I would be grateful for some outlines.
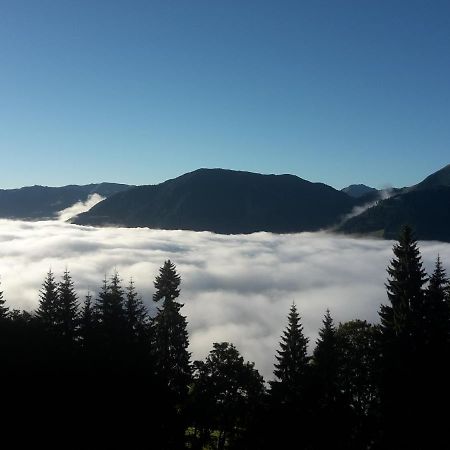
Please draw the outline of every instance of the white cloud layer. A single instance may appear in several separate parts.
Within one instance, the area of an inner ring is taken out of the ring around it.
[[[313,345],[325,310],[329,307],[336,322],[359,318],[375,322],[380,303],[386,302],[384,283],[386,279],[386,268],[392,255],[392,242],[372,239],[357,239],[323,233],[306,233],[287,235],[274,235],[267,233],[231,236],[217,235],[206,232],[170,231],[139,229],[81,227],[57,221],[29,222],[0,220],[0,272],[4,296],[10,306],[30,310],[37,306],[38,292],[46,273],[50,267],[59,277],[67,265],[71,272],[81,300],[88,290],[97,293],[105,274],[110,275],[116,268],[125,282],[132,276],[139,291],[152,309],[153,281],[165,259],[174,261],[182,277],[182,300],[185,304],[183,311],[189,322],[191,350],[195,359],[206,357],[214,342],[227,340],[235,343],[246,359],[253,361],[266,378],[271,378],[275,354],[281,333],[285,327],[290,304],[295,301],[301,314],[305,332],[310,338],[310,349]],[[436,256],[440,254],[445,264],[450,262],[450,244],[434,242],[421,242],[421,248],[427,270],[432,270]]]

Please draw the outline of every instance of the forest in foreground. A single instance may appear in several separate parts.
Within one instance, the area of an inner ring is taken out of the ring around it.
[[[449,448],[448,425],[450,333],[450,284],[438,254],[433,274],[425,274],[418,245],[410,228],[404,227],[394,247],[386,284],[388,302],[380,307],[378,325],[357,319],[336,325],[329,310],[325,312],[318,340],[312,345],[304,335],[301,316],[294,303],[290,308],[274,359],[274,378],[266,382],[252,363],[246,362],[232,342],[216,342],[204,361],[193,361],[189,352],[189,337],[180,299],[180,276],[171,260],[164,263],[154,281],[157,313],[150,315],[132,280],[124,287],[118,273],[105,280],[98,294],[79,299],[70,273],[67,269],[58,281],[50,270],[41,287],[37,310],[30,312],[10,309],[0,289],[0,357],[3,397],[13,394],[11,404],[21,409],[23,415],[42,426],[41,431],[51,436],[57,428],[64,436],[63,445],[81,436],[101,437],[104,442],[126,442],[126,448],[134,448],[144,436],[147,448],[162,449],[407,449]]]

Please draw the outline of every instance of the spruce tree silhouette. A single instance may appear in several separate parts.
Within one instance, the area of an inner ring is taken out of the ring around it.
[[[341,389],[341,357],[336,328],[328,308],[323,319],[323,325],[319,331],[319,335],[313,355],[312,362],[312,369],[314,384],[314,405],[315,425],[317,426],[315,448],[324,449],[332,447],[338,449],[348,449],[347,425],[349,412],[347,408],[346,400]],[[326,433],[319,433],[322,426],[329,431]]]
[[[404,226],[399,237],[398,243],[394,244],[393,250],[394,256],[387,270],[389,277],[386,286],[390,305],[382,305],[379,312],[381,325],[382,379],[381,389],[382,415],[384,422],[383,446],[417,448],[427,444],[423,441],[427,437],[422,433],[424,422],[424,411],[421,410],[422,392],[423,387],[421,378],[422,366],[421,356],[424,340],[424,310],[425,292],[423,287],[427,280],[417,242],[410,227]],[[409,427],[409,432],[405,434],[405,427]]]
[[[179,287],[181,279],[177,272],[174,264],[168,259],[160,269],[159,274],[156,278],[154,284],[156,291],[152,297],[155,302],[163,301],[151,323],[152,351],[156,376],[166,389],[166,397],[163,403],[165,410],[161,409],[160,421],[163,425],[162,438],[168,448],[180,448],[184,445],[186,421],[185,408],[188,392],[188,388],[192,378],[192,367],[190,361],[190,354],[188,350],[189,342],[186,317],[181,315],[180,311],[183,305],[176,301],[180,293]]]
[[[59,335],[62,339],[65,350],[69,352],[72,351],[77,336],[79,315],[78,311],[79,307],[76,293],[75,292],[72,278],[68,270],[66,269],[58,286],[58,298],[55,309],[55,318],[57,330]]]
[[[290,308],[287,326],[281,337],[280,348],[277,352],[274,374],[277,380],[270,382],[270,398],[272,413],[267,421],[273,421],[271,428],[265,427],[268,434],[266,447],[269,448],[279,444],[285,446],[294,441],[299,448],[306,447],[308,439],[306,433],[302,435],[302,439],[299,441],[297,432],[296,421],[308,424],[309,401],[307,396],[309,388],[309,358],[307,354],[308,339],[304,335],[300,317],[294,302]]]
[[[297,311],[296,305],[293,302],[288,317],[288,325],[281,338],[280,346],[280,350],[277,350],[275,369],[274,374],[286,390],[294,395],[297,390],[301,389],[308,367],[309,358],[307,355],[307,348],[308,340],[303,333],[303,328],[300,322],[301,319]]]
[[[3,297],[3,291],[0,290],[0,321],[7,319],[9,316],[9,307],[6,306],[6,302],[4,298]],[[0,289],[1,287],[1,280],[0,282]]]
[[[180,293],[179,287],[181,279],[177,272],[174,264],[168,259],[161,268],[159,274],[156,278],[154,284],[156,291],[152,297],[155,302],[163,301],[163,302],[152,322],[156,369],[158,374],[166,381],[169,388],[180,399],[186,396],[192,373],[192,369],[188,350],[189,342],[186,317],[181,315],[180,310],[184,305],[176,301]]]
[[[146,338],[149,324],[149,319],[147,309],[142,299],[136,291],[135,285],[132,277],[126,290],[126,295],[124,308],[125,310],[125,317],[130,341],[136,344],[140,342],[141,340]]]
[[[58,287],[51,269],[49,270],[41,288],[38,307],[35,313],[35,315],[41,325],[46,332],[55,332],[57,320]]]

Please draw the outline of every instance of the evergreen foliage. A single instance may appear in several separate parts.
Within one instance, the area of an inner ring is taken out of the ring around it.
[[[6,306],[6,302],[4,298],[3,297],[3,293],[0,289],[0,320],[4,320],[8,318],[9,314],[9,307]],[[0,286],[1,288],[1,283]]]
[[[397,338],[410,343],[420,332],[423,325],[424,291],[423,286],[427,280],[421,259],[419,248],[410,227],[404,226],[400,235],[398,243],[393,246],[394,257],[387,270],[389,277],[386,287],[390,305],[382,305],[380,312],[381,323],[384,335],[391,338]]]
[[[125,307],[125,317],[126,319],[128,332],[131,340],[139,340],[139,339],[147,329],[149,319],[146,306],[144,304],[142,299],[136,291],[133,279],[131,278],[128,286],[126,289],[126,295],[124,309]]]
[[[325,449],[331,446],[338,449],[346,449],[349,438],[348,434],[349,411],[347,394],[342,391],[342,354],[338,342],[337,331],[329,310],[327,310],[323,320],[323,325],[319,331],[319,335],[313,355],[312,364],[314,401],[313,406],[313,424],[316,430],[316,447]],[[329,432],[319,433],[323,426]]]
[[[291,391],[294,391],[301,386],[307,371],[309,359],[307,353],[308,338],[303,335],[303,328],[300,322],[300,317],[293,302],[288,317],[288,325],[281,338],[280,347],[277,351],[275,368],[274,373],[278,380]]]
[[[186,317],[181,315],[180,310],[184,305],[175,301],[180,293],[179,286],[182,278],[177,274],[175,265],[169,260],[164,263],[154,283],[156,291],[152,298],[156,302],[163,302],[152,322],[153,351],[155,359],[156,370],[158,374],[167,384],[170,390],[176,397],[181,398],[186,396],[191,378],[192,370],[188,348],[189,342]]]
[[[56,326],[58,330],[58,334],[62,337],[67,345],[72,345],[76,337],[78,326],[78,311],[79,307],[76,293],[75,292],[72,278],[68,270],[66,269],[63,275],[62,280],[58,285],[58,298],[55,309],[55,314]]]
[[[443,348],[448,345],[450,337],[450,312],[449,291],[450,283],[442,264],[440,257],[438,256],[436,262],[434,271],[430,278],[429,283],[425,295],[424,320],[424,324],[425,344],[429,347],[428,350],[431,351],[439,349],[436,353],[442,353]]]
[[[79,333],[82,341],[82,345],[84,348],[88,348],[92,345],[95,335],[95,331],[97,327],[95,311],[94,306],[92,300],[92,296],[89,292],[86,296],[80,313],[79,326]]]
[[[51,331],[55,332],[57,321],[58,286],[51,270],[49,270],[42,286],[39,299],[39,305],[36,311],[35,316],[46,331]]]

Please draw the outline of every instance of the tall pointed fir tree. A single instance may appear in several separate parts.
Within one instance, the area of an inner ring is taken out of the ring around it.
[[[319,331],[319,335],[313,355],[313,363],[315,376],[321,385],[322,393],[322,399],[325,403],[334,402],[337,394],[337,388],[339,372],[339,351],[337,343],[337,334],[335,326],[329,310],[327,308],[323,321],[323,326]]]
[[[86,351],[91,351],[94,340],[94,336],[96,327],[96,320],[94,308],[92,301],[92,296],[89,291],[86,296],[81,310],[79,322],[79,333],[81,338],[81,342],[82,348]]]
[[[184,305],[176,301],[180,293],[179,287],[181,280],[180,276],[176,271],[176,266],[168,259],[160,269],[154,283],[156,290],[152,299],[157,302],[163,302],[152,322],[153,348],[157,374],[162,378],[176,398],[182,399],[186,397],[192,373],[192,369],[188,350],[189,342],[186,317],[179,312]]]
[[[136,343],[143,338],[146,333],[148,322],[148,316],[147,309],[136,290],[133,279],[131,277],[128,287],[126,288],[125,309],[125,315],[129,336],[132,342]]]
[[[425,292],[423,287],[427,280],[417,242],[410,227],[405,225],[401,231],[398,242],[393,247],[394,256],[387,270],[389,277],[386,286],[390,305],[382,305],[379,313],[381,321],[381,348],[382,358],[380,395],[384,425],[383,430],[382,445],[394,448],[411,446],[412,448],[420,442],[419,430],[423,428],[421,421],[424,417],[420,407],[423,390],[421,375],[423,369],[421,356],[424,340],[424,318]],[[404,433],[406,425],[412,432]]]
[[[422,415],[425,412],[428,423],[433,423],[433,429],[425,429],[425,437],[430,436],[435,441],[428,441],[429,448],[445,448],[449,444],[448,437],[446,418],[441,412],[447,408],[450,401],[450,387],[448,381],[450,376],[449,362],[450,358],[450,316],[449,293],[449,280],[443,267],[440,257],[438,257],[435,266],[425,293],[424,322],[424,342],[422,352],[418,355],[421,363],[417,376],[421,385],[418,397],[418,402]]]
[[[337,449],[347,449],[350,430],[348,428],[348,417],[349,411],[346,400],[341,388],[341,356],[338,341],[337,331],[329,310],[327,309],[321,327],[312,360],[312,370],[314,382],[314,427],[316,427],[316,448],[324,449],[333,447]],[[327,433],[320,432],[326,428]]]
[[[450,283],[442,264],[440,257],[438,255],[435,265],[434,271],[430,278],[428,286],[425,293],[424,322],[424,331],[427,349],[427,353],[435,356],[431,359],[437,358],[442,360],[442,356],[446,353],[450,341],[450,314],[449,293]]]
[[[288,392],[294,392],[299,389],[304,385],[305,375],[308,368],[308,363],[309,359],[307,353],[308,338],[303,335],[303,328],[300,321],[301,319],[297,311],[296,305],[292,303],[288,317],[288,325],[281,338],[280,347],[276,356],[277,362],[275,366],[274,374],[279,382],[285,387]]]
[[[39,304],[35,314],[38,321],[46,332],[56,332],[58,293],[58,286],[51,270],[49,270],[40,291],[40,295]]]
[[[121,286],[121,281],[118,272],[115,272],[108,283],[107,278],[104,279],[103,286],[96,303],[96,312],[99,322],[99,326],[101,333],[101,339],[104,346],[106,346],[106,352],[104,356],[108,356],[114,358],[122,358],[124,355],[124,348],[126,332],[126,323],[124,307],[124,292]]]
[[[55,313],[58,332],[66,346],[71,346],[74,344],[78,327],[78,302],[71,276],[68,270],[66,269],[58,286],[58,299]]]
[[[288,324],[281,337],[280,348],[277,352],[274,373],[276,380],[270,382],[270,404],[269,413],[265,420],[268,424],[264,428],[266,448],[289,448],[291,442],[296,442],[297,448],[307,447],[307,433],[302,433],[302,439],[299,440],[297,423],[302,423],[307,428],[309,409],[308,395],[309,379],[309,358],[307,354],[308,339],[304,335],[300,317],[293,302],[288,315]]]
[[[408,226],[404,226],[400,234],[398,243],[393,246],[394,257],[387,270],[389,277],[386,287],[390,305],[382,305],[380,311],[381,324],[384,336],[389,339],[393,339],[404,346],[403,351],[410,352],[417,348],[422,330],[423,325],[424,291],[423,287],[427,280],[417,242],[413,235],[412,229]]]
[[[0,320],[4,320],[8,318],[9,314],[9,307],[6,306],[6,302],[4,298],[3,297],[3,291],[0,290]],[[1,281],[0,283],[0,289],[1,287]]]

